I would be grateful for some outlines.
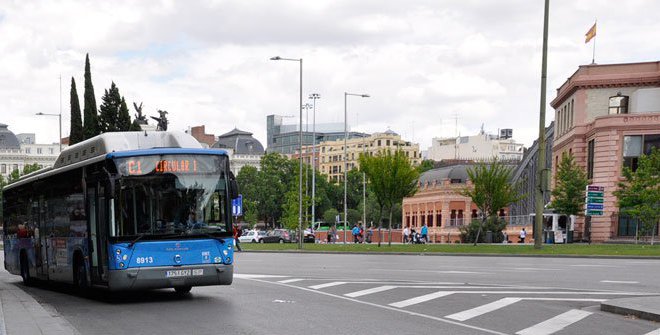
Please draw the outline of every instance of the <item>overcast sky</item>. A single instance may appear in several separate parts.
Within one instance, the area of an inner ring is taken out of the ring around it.
[[[514,137],[529,146],[538,134],[543,16],[543,0],[442,0],[244,1],[46,1],[0,0],[0,120],[16,133],[35,132],[39,143],[57,142],[57,117],[33,116],[37,112],[60,113],[59,75],[62,79],[63,136],[69,136],[70,105],[69,96],[71,77],[75,78],[82,109],[85,53],[89,53],[97,103],[113,80],[129,104],[143,102],[147,115],[156,116],[156,109],[168,110],[171,130],[184,130],[191,126],[206,125],[207,132],[219,135],[236,127],[251,132],[266,145],[266,114],[297,115],[286,122],[297,123],[299,67],[296,62],[270,61],[271,56],[303,58],[304,97],[318,92],[317,122],[343,122],[343,92],[368,93],[372,98],[351,97],[348,103],[349,124],[353,130],[376,132],[390,128],[427,150],[433,137],[476,134],[483,124],[486,131],[494,133],[500,128],[514,128]],[[554,98],[556,88],[582,64],[591,63],[592,44],[584,44],[584,36],[597,17],[596,62],[600,64],[660,60],[660,0],[553,0],[550,9],[548,80],[548,102]],[[548,105],[547,124],[555,116]]]

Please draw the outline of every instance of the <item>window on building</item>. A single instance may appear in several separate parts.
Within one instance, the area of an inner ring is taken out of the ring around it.
[[[1,164],[0,167],[0,173],[5,174],[7,173],[7,165],[5,164]]]
[[[390,140],[386,140],[386,145],[389,146],[390,146]]]
[[[42,148],[37,148],[37,154],[42,154]]]
[[[623,161],[624,167],[628,167],[633,171],[637,170],[639,157],[643,154],[647,155],[650,154],[653,148],[660,149],[660,134],[652,134],[648,135],[644,135],[624,136]]]
[[[594,164],[594,156],[595,140],[591,140],[588,142],[587,155],[587,176],[588,180],[593,178]]]
[[[378,140],[377,145],[380,146],[381,146],[381,140]]]
[[[609,100],[609,114],[627,114],[628,112],[628,97],[626,96],[616,95],[618,96],[610,97]]]
[[[30,154],[31,152],[31,148],[27,147],[29,148],[25,148],[25,152],[26,154]]]

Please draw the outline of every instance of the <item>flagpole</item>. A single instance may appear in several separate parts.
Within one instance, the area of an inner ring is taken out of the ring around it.
[[[592,64],[595,64],[595,52],[596,40],[597,34],[595,34],[593,38],[593,43],[592,60]],[[597,24],[597,20],[595,20],[594,26],[598,25]]]

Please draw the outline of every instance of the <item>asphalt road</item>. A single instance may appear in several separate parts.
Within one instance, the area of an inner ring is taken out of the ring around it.
[[[599,311],[600,302],[607,299],[660,294],[660,260],[566,258],[478,257],[374,255],[240,253],[236,257],[236,275],[232,286],[197,287],[189,294],[181,296],[167,290],[120,294],[97,292],[89,297],[75,296],[66,285],[40,285],[36,287],[23,287],[18,276],[9,283],[25,290],[48,310],[55,311],[82,334],[381,334],[660,334],[660,325]]]

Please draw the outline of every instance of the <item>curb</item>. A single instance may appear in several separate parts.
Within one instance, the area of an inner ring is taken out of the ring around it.
[[[655,308],[647,306],[649,299],[652,305],[658,306],[658,302],[660,302],[660,297],[655,297],[630,298],[622,299],[616,299],[601,303],[601,311],[627,316],[631,315],[641,319],[657,322],[660,322],[660,308]]]
[[[343,251],[320,251],[312,250],[308,251],[304,250],[244,250],[240,252],[253,253],[269,253],[292,254],[320,254],[375,255],[393,255],[416,256],[446,256],[477,257],[510,257],[533,258],[571,258],[602,259],[645,259],[660,260],[660,256],[610,255],[572,255],[524,254],[504,254],[482,253],[453,253],[431,252],[365,252],[357,251],[353,252]]]

